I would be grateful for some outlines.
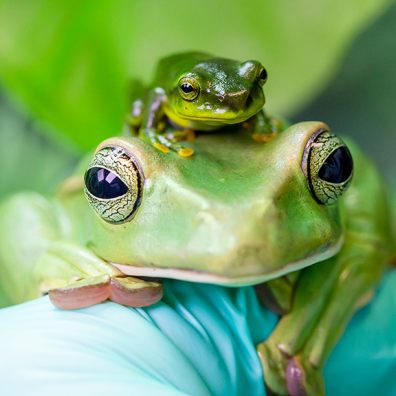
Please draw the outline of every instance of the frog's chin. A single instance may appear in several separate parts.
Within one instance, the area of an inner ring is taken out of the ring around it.
[[[209,116],[208,113],[201,113],[197,112],[193,114],[186,113],[179,111],[170,111],[169,109],[165,109],[166,114],[173,124],[179,127],[186,128],[190,128],[204,131],[217,129],[225,125],[230,125],[242,123],[255,115],[261,110],[262,106],[250,109],[239,113],[233,113],[221,114],[211,113]]]
[[[343,243],[342,236],[338,241],[323,252],[312,254],[311,256],[303,258],[287,264],[281,267],[277,270],[269,273],[264,273],[230,276],[207,272],[198,270],[181,268],[161,268],[145,267],[121,264],[109,262],[126,275],[140,277],[166,278],[201,283],[214,284],[231,287],[255,285],[266,282],[272,279],[280,277],[291,272],[297,271],[308,266],[318,263],[336,255],[339,251]]]

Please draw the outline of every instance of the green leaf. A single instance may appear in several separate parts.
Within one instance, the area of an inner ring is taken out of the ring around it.
[[[51,193],[64,178],[72,173],[77,160],[76,154],[59,146],[43,136],[41,132],[42,128],[13,107],[0,93],[0,170],[1,174],[0,193],[0,199],[19,190],[32,190],[47,194]]]
[[[349,43],[361,28],[383,9],[390,0],[283,0],[271,1],[257,0],[233,1],[228,0],[189,2],[178,0],[136,0],[132,1],[74,0],[55,2],[48,0],[21,1],[1,0],[0,5],[0,77],[8,88],[23,102],[28,109],[78,145],[85,148],[91,147],[104,138],[120,132],[127,106],[127,88],[129,79],[139,77],[147,81],[159,57],[178,51],[195,49],[239,59],[255,58],[260,60],[269,68],[270,77],[267,89],[268,109],[286,116],[310,99],[330,77]]]

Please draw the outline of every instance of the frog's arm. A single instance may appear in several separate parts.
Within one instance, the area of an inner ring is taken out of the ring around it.
[[[39,258],[34,267],[33,274],[34,282],[39,285],[41,294],[48,293],[53,304],[63,309],[74,309],[93,305],[104,301],[108,299],[121,304],[136,307],[150,305],[162,298],[162,288],[159,283],[143,281],[137,278],[124,276],[119,270],[95,256],[90,250],[68,242],[53,242]]]
[[[62,227],[64,215],[57,204],[33,193],[21,193],[4,202],[0,208],[0,224],[6,232],[0,242],[0,263],[1,269],[0,286],[8,304],[18,303],[35,298],[48,291],[54,303],[63,308],[77,308],[94,304],[109,299],[126,305],[135,306],[149,305],[161,298],[163,289],[160,284],[125,276],[112,266],[95,256],[90,250],[71,241],[70,234],[66,239]]]
[[[163,134],[166,123],[164,123],[164,104],[166,100],[166,95],[163,89],[158,87],[149,91],[146,99],[143,105],[142,113],[142,122],[139,131],[139,136],[146,141],[161,151],[166,153],[172,150],[176,152],[183,157],[188,157],[192,155],[194,151],[190,148],[184,146],[171,140]]]
[[[276,329],[265,343],[259,344],[258,349],[266,376],[267,386],[277,393],[282,394],[289,393],[293,395],[319,395],[323,393],[323,385],[321,370],[326,359],[357,307],[368,300],[368,296],[372,293],[390,257],[390,219],[389,206],[381,179],[373,164],[351,145],[355,166],[354,179],[350,190],[343,198],[343,212],[345,219],[345,239],[343,248],[337,256],[303,270],[297,284],[290,312],[282,317]]]
[[[286,128],[286,124],[283,120],[268,116],[264,109],[263,109],[254,116],[248,120],[247,125],[252,131],[252,135],[253,139],[259,142],[268,142],[275,138],[277,134]]]

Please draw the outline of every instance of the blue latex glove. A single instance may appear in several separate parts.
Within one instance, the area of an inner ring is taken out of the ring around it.
[[[277,321],[277,317],[260,306],[251,287],[234,289],[166,280],[164,301],[145,309],[131,309],[109,302],[85,309],[73,311],[62,311],[55,308],[44,298],[0,311],[0,395],[92,395],[117,395],[121,394],[148,395],[264,395],[264,390],[261,366],[255,351],[255,344],[265,338],[271,332]],[[357,313],[330,358],[325,370],[328,395],[396,395],[396,271],[387,275],[371,304]]]

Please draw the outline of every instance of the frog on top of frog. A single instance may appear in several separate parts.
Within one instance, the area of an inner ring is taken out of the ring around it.
[[[75,309],[110,300],[133,307],[150,306],[162,298],[161,277],[236,287],[254,285],[261,301],[280,315],[280,320],[268,339],[256,346],[264,370],[267,389],[278,395],[319,395],[325,392],[321,370],[328,356],[357,307],[368,302],[390,259],[393,240],[386,189],[376,168],[353,142],[345,142],[321,122],[302,122],[286,127],[265,114],[262,87],[267,77],[264,67],[257,61],[239,62],[198,53],[172,55],[160,61],[154,82],[145,97],[134,102],[130,128],[139,135],[110,138],[101,143],[76,174],[65,181],[53,198],[48,199],[34,193],[19,193],[0,205],[0,224],[9,230],[0,243],[1,288],[11,303],[20,303],[48,292],[52,302],[60,308]],[[191,140],[191,130],[199,131]]]

